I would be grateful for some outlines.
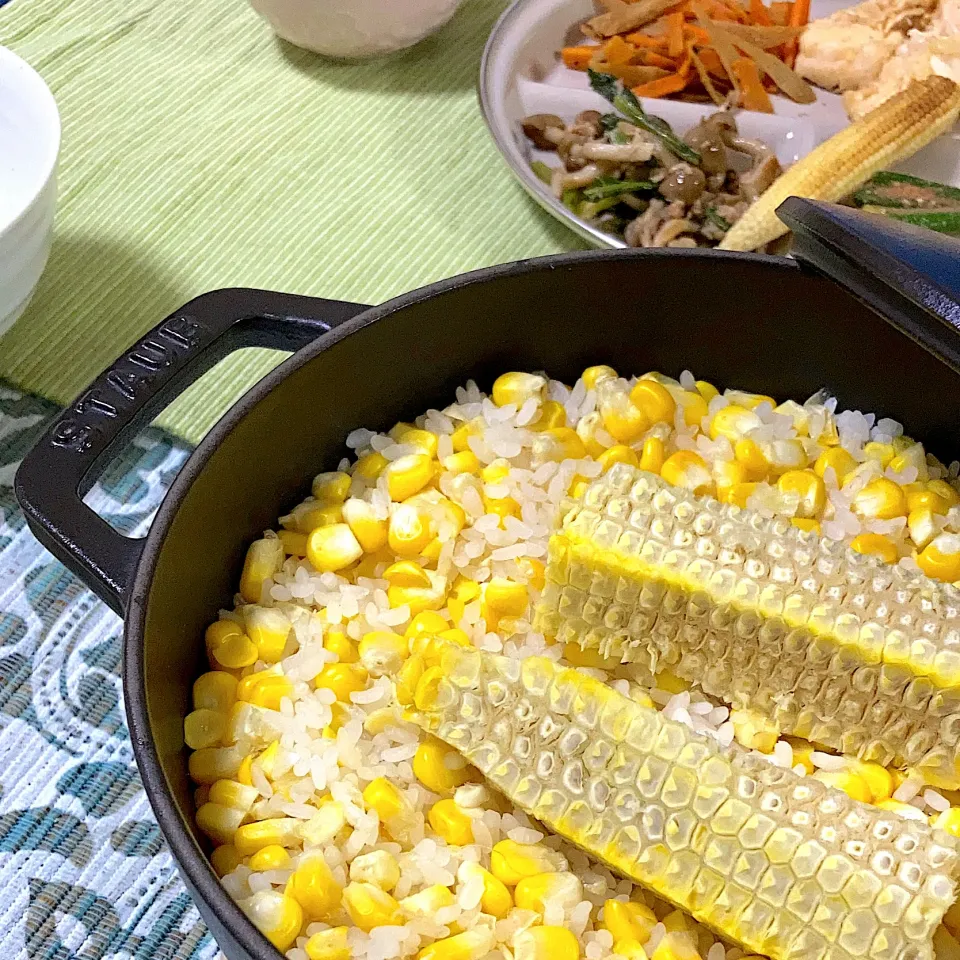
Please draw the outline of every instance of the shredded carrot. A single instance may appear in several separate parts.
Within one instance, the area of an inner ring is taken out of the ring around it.
[[[648,97],[652,98],[661,97],[680,92],[687,86],[688,80],[687,75],[678,72],[633,88],[633,93],[639,97]]]
[[[768,11],[762,0],[750,0],[750,16],[754,24],[761,26],[769,26],[773,24]]]
[[[698,50],[698,55],[703,65],[710,74],[715,77],[723,80],[727,80],[728,76],[723,66],[721,59],[715,49],[706,45]]]
[[[626,35],[625,39],[629,42],[638,47],[649,48],[659,50],[666,50],[668,43],[666,36],[656,36],[638,31]]]
[[[762,83],[759,70],[755,62],[747,57],[741,57],[734,60],[731,66],[741,89],[740,96],[741,106],[746,109],[773,114],[773,108],[768,94]]]
[[[684,20],[684,15],[682,11],[669,14],[666,16],[668,44],[668,55],[673,58],[678,58],[684,53],[684,38],[683,34]]]
[[[561,55],[564,65],[570,69],[586,71],[594,55],[598,52],[599,48],[594,46],[574,46],[561,49]]]
[[[603,46],[601,50],[606,61],[612,64],[628,64],[637,53],[637,48],[623,39],[620,35],[611,37]]]
[[[690,41],[699,46],[709,46],[710,41],[707,32],[699,27],[688,24],[684,28],[684,36]]]
[[[793,0],[789,12],[788,25],[794,27],[803,27],[809,22],[810,0]],[[793,67],[795,62],[798,49],[798,40],[794,39],[785,45],[785,55],[784,59],[788,66]]]
[[[790,8],[792,4],[788,2],[782,2],[773,2],[769,8],[769,14],[771,21],[774,25],[784,26],[788,25]]]
[[[677,67],[675,59],[663,56],[652,51],[647,50],[642,53],[642,62],[646,65],[659,67],[673,72]]]

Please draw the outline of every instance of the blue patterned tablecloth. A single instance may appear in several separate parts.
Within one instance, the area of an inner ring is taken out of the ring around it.
[[[0,959],[5,960],[212,960],[218,952],[180,881],[143,793],[124,720],[120,675],[121,621],[31,537],[11,490],[16,467],[56,408],[0,384]],[[166,434],[148,430],[116,461],[87,500],[123,532],[142,533],[189,450]]]

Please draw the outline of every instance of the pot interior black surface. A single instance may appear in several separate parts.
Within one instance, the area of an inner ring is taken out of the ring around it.
[[[343,454],[345,434],[359,426],[386,429],[396,421],[452,401],[454,388],[472,376],[486,389],[499,372],[538,369],[571,383],[588,364],[609,363],[626,375],[654,369],[676,376],[685,368],[721,387],[734,386],[801,401],[824,385],[836,391],[842,406],[894,417],[944,459],[951,460],[960,448],[954,405],[944,399],[957,396],[960,378],[829,282],[802,272],[783,260],[671,254],[640,258],[612,255],[496,272],[495,277],[452,287],[436,297],[416,300],[357,330],[305,362],[299,356],[288,364],[285,378],[217,441],[218,445],[185,494],[159,550],[146,607],[143,646],[146,705],[160,762],[183,821],[195,836],[181,720],[190,709],[190,684],[204,668],[202,631],[231,600],[246,546],[305,493],[315,472],[333,468]],[[150,576],[150,552],[141,576]]]

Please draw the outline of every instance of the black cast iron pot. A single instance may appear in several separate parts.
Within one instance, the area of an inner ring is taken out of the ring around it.
[[[361,426],[381,429],[452,400],[454,388],[472,376],[486,389],[501,371],[541,369],[571,383],[587,365],[604,362],[626,372],[692,370],[708,380],[782,397],[805,398],[824,385],[836,391],[844,405],[899,418],[909,432],[949,461],[960,449],[960,376],[951,368],[953,341],[913,328],[907,315],[884,319],[837,285],[782,259],[687,250],[583,253],[496,267],[430,286],[375,308],[254,290],[221,290],[193,300],[136,344],[60,415],[22,465],[15,488],[31,528],[43,544],[125,619],[123,677],[129,728],[143,783],[167,842],[206,922],[229,960],[277,960],[278,955],[223,890],[205,856],[206,842],[196,829],[181,726],[190,706],[192,680],[205,668],[203,630],[233,595],[247,544],[305,495],[314,474],[339,462],[347,432]],[[82,498],[122,442],[226,354],[245,346],[269,346],[294,353],[239,400],[200,444],[173,484],[145,540],[124,539],[82,503]]]

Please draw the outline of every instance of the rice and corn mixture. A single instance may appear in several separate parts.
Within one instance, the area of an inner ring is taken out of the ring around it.
[[[200,829],[211,839],[213,868],[254,923],[289,960],[485,960],[605,960],[738,960],[748,954],[524,814],[449,745],[414,723],[411,707],[424,708],[425,667],[446,651],[478,652],[493,665],[520,661],[574,668],[625,704],[706,736],[721,748],[741,744],[745,761],[843,793],[930,837],[960,837],[960,794],[932,787],[921,767],[887,765],[891,757],[856,758],[786,734],[772,712],[726,704],[650,657],[628,664],[562,629],[546,637],[533,626],[549,621],[548,546],[564,511],[603,477],[657,475],[655,494],[707,495],[812,543],[819,534],[915,576],[960,581],[960,499],[957,463],[947,468],[907,437],[898,423],[853,411],[837,412],[836,400],[820,393],[803,404],[713,386],[685,372],[676,380],[655,373],[625,380],[607,365],[588,368],[572,388],[538,374],[506,373],[486,397],[472,381],[457,391],[456,402],[382,434],[357,429],[346,439],[356,458],[314,478],[311,495],[248,549],[235,606],[206,630],[209,670],[194,685],[194,708],[184,723]],[[960,913],[952,907],[934,937],[938,957],[960,957]],[[921,957],[888,939],[866,957]],[[837,945],[822,956],[851,956]]]

